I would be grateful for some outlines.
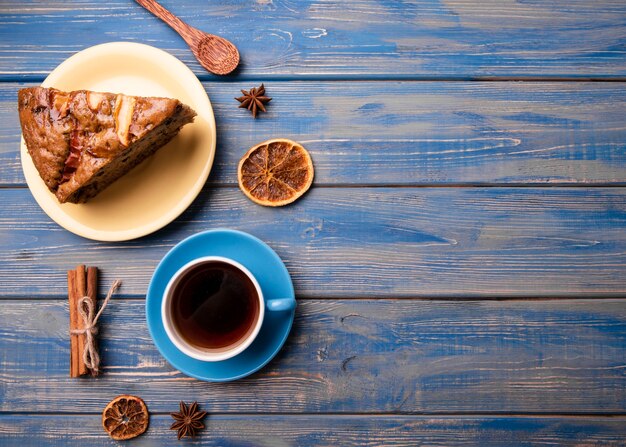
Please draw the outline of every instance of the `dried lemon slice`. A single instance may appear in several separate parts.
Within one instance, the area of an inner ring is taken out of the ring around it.
[[[102,423],[105,430],[113,440],[124,440],[133,438],[140,435],[145,432],[148,426],[149,418],[148,410],[143,400],[138,397],[129,395],[120,395],[111,401],[105,408],[102,415]]]
[[[305,148],[298,143],[287,139],[272,139],[259,144],[251,148],[241,159],[238,166],[238,178],[239,186],[246,196],[256,203],[266,206],[282,206],[293,202],[305,193],[312,184],[314,173],[311,157]]]

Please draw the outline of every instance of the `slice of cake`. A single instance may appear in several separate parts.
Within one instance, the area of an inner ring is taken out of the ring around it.
[[[101,93],[84,90],[65,92],[50,88],[35,87],[19,90],[18,95],[19,113],[23,136],[29,153],[41,177],[60,202],[80,203],[89,200],[171,140],[185,124],[192,122],[196,114],[191,108],[175,99],[152,97],[140,97],[109,93]]]

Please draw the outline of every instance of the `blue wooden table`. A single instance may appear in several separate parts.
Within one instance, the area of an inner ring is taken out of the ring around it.
[[[149,431],[128,445],[176,445],[175,433],[167,430],[179,400],[198,401],[210,414],[197,444],[215,446],[542,445],[626,446],[626,4],[622,1],[333,1],[277,0],[163,1],[164,5],[194,26],[229,38],[241,49],[242,67],[236,75],[216,78],[202,69],[177,35],[131,0],[1,1],[0,8],[0,446],[113,446],[100,426],[100,413],[108,401],[122,392],[143,396],[152,414]],[[173,223],[149,237],[122,243],[102,243],[83,239],[60,228],[42,212],[26,187],[20,164],[16,91],[41,82],[62,60],[85,47],[109,41],[136,41],[162,48],[183,60],[203,82],[215,109],[219,144],[209,182],[191,207]],[[195,232],[216,227],[240,228],[264,240],[283,258],[293,278],[299,304],[294,328],[284,349],[267,367],[246,379],[224,384],[205,383],[181,375],[161,357],[149,337],[144,316],[144,299],[149,279],[161,257],[176,243]],[[294,205],[274,210],[252,204],[236,187],[236,164],[243,153],[254,144],[274,136],[301,141],[312,154],[317,174],[312,190]],[[80,262],[102,268],[104,285],[119,277],[125,285],[103,316],[101,338],[104,373],[99,379],[70,380],[66,272]],[[233,101],[238,92],[263,82],[273,99],[267,113],[255,121]]]

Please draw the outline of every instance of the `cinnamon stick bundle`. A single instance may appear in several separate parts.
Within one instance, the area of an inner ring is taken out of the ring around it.
[[[67,271],[68,281],[68,290],[70,321],[70,377],[74,378],[88,374],[96,375],[96,371],[91,371],[85,364],[83,360],[83,353],[85,349],[86,341],[86,334],[73,334],[72,330],[81,330],[85,328],[83,319],[79,313],[78,306],[79,301],[83,296],[88,296],[95,309],[97,301],[97,281],[98,269],[95,267],[90,267],[86,269],[84,265],[80,265],[74,270]]]

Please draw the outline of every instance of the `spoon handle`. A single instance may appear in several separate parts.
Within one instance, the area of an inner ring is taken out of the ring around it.
[[[175,30],[189,44],[195,43],[199,38],[197,30],[184,22],[154,0],[136,0],[136,2],[153,14],[162,20]]]

